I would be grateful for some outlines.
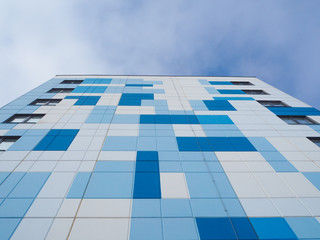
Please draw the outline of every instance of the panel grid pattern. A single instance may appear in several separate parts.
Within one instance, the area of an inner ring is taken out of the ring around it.
[[[0,137],[15,136],[17,140],[5,151],[0,151],[0,239],[198,239],[320,239],[320,148],[307,138],[320,138],[319,111],[268,85],[257,78],[232,77],[108,76],[60,76],[50,80],[0,109]],[[44,114],[42,118],[35,124],[5,122],[15,114]],[[308,116],[315,124],[310,125],[289,125],[277,116]],[[60,84],[65,80],[82,80],[66,86],[75,89],[69,93],[47,93],[51,88],[64,88],[67,84]],[[54,105],[36,106],[28,105],[38,99],[62,99]],[[257,101],[281,101],[289,107],[265,107]],[[269,95],[251,95],[241,90],[262,90]],[[241,86],[241,82],[249,82],[253,85]]]

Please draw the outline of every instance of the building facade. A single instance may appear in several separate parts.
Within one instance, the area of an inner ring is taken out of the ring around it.
[[[74,240],[85,239],[154,239],[192,239],[320,239],[320,112],[313,108],[254,77],[138,76],[68,76],[55,77],[0,109],[0,239],[70,239]]]

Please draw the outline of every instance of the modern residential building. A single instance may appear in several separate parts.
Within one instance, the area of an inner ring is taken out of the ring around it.
[[[89,240],[96,239],[136,239],[140,240],[207,239],[304,239],[320,239],[320,111],[282,92],[254,77],[146,76],[59,75],[0,109],[0,239],[55,239]]]

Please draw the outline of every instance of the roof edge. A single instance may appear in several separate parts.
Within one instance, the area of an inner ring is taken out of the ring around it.
[[[158,77],[156,76],[163,77],[233,77],[250,78],[258,78],[255,76],[228,76],[210,75],[160,75],[162,74],[157,75],[149,74],[151,75],[140,74],[142,75],[132,74],[59,74],[54,76],[57,76],[55,77],[72,76],[143,76]]]

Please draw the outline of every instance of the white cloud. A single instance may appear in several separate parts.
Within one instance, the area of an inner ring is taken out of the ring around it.
[[[199,2],[190,0],[136,1],[115,0],[103,1],[69,0],[41,1],[37,0],[23,1],[12,0],[0,3],[0,28],[1,32],[0,49],[1,54],[0,59],[1,72],[0,105],[4,104],[52,77],[56,74],[79,73],[134,74],[212,74],[255,75],[277,87],[315,106],[320,107],[319,95],[314,86],[320,86],[318,65],[320,58],[319,39],[320,35],[318,13],[320,5],[319,1],[274,1],[228,0],[221,1],[203,0]]]

